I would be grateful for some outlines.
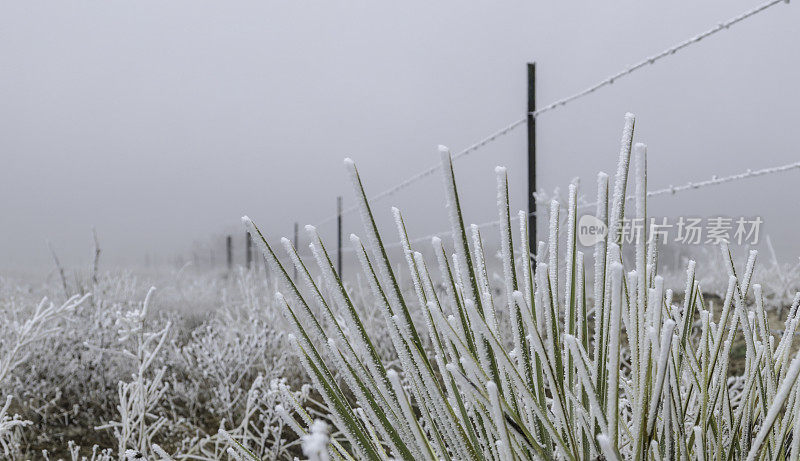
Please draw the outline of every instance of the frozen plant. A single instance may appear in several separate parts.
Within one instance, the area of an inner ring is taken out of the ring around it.
[[[9,416],[9,410],[12,400],[12,396],[7,396],[5,404],[0,409],[0,448],[5,456],[8,457],[17,452],[19,448],[16,442],[16,433],[17,429],[31,424],[30,421],[23,420],[17,415]]]
[[[155,436],[167,422],[166,417],[155,414],[156,407],[168,388],[168,384],[163,381],[166,368],[151,370],[151,366],[165,344],[171,324],[168,322],[163,329],[153,332],[147,331],[145,322],[155,288],[149,290],[141,308],[127,312],[117,320],[119,341],[130,346],[119,351],[113,351],[136,363],[136,370],[130,382],[119,382],[118,387],[119,403],[117,407],[120,419],[97,427],[98,430],[111,429],[118,443],[118,452],[121,459],[131,459],[131,452],[137,452],[144,456],[148,456]],[[87,344],[91,348],[95,347]]]
[[[365,238],[350,237],[370,293],[369,307],[380,312],[400,370],[387,367],[362,322],[352,294],[336,274],[330,257],[313,227],[309,232],[314,259],[322,277],[315,280],[288,240],[283,243],[298,274],[297,285],[258,228],[247,216],[243,221],[278,278],[281,292],[275,295],[292,329],[288,340],[330,412],[329,421],[347,443],[330,442],[330,454],[347,459],[461,459],[465,460],[562,459],[799,459],[800,435],[800,361],[792,342],[800,319],[798,304],[791,307],[781,336],[775,336],[765,313],[762,288],[752,283],[757,253],[751,252],[745,267],[737,270],[727,246],[721,246],[728,281],[721,309],[711,309],[700,288],[694,260],[688,264],[682,301],[675,303],[658,272],[656,246],[638,238],[630,257],[624,257],[622,231],[629,174],[633,175],[635,204],[633,216],[647,223],[647,147],[634,141],[634,116],[627,113],[613,189],[604,173],[598,177],[598,217],[607,223],[609,234],[596,245],[593,297],[586,286],[585,257],[576,244],[577,184],[570,186],[564,226],[560,222],[560,203],[552,203],[548,243],[539,242],[534,265],[527,239],[526,214],[520,213],[518,233],[512,230],[506,170],[497,168],[498,209],[504,288],[499,295],[489,287],[481,231],[465,227],[451,155],[446,148],[440,148],[453,251],[434,238],[435,263],[431,265],[411,246],[401,213],[395,210],[395,223],[414,290],[410,297],[400,287],[354,162],[345,160],[364,226]],[[743,379],[728,380],[733,342],[744,342],[746,353]],[[411,314],[418,310],[424,314],[421,322]],[[435,267],[442,282],[434,284]],[[309,425],[295,420],[291,426]]]
[[[33,421],[37,430],[25,430],[21,446],[25,451],[40,452],[42,448],[52,450],[51,455],[66,456],[64,449],[66,433],[80,444],[91,446],[96,443],[105,446],[113,440],[110,434],[98,434],[92,429],[116,415],[115,409],[117,382],[131,375],[133,365],[118,354],[100,353],[95,350],[87,350],[83,343],[89,338],[100,348],[116,347],[117,337],[114,330],[115,312],[129,304],[134,305],[140,297],[131,286],[136,280],[124,273],[104,273],[99,276],[98,294],[92,294],[93,303],[85,302],[63,314],[55,324],[61,326],[58,332],[25,346],[27,360],[10,372],[1,385],[0,396],[4,393],[14,395],[14,408],[26,419]],[[31,297],[38,297],[37,293],[17,293],[14,297],[19,306],[29,303]],[[45,293],[58,295],[57,286],[44,286]],[[109,299],[120,300],[112,304]]]
[[[305,434],[293,426],[290,431],[286,426],[294,422],[294,414],[309,422],[311,417],[305,406],[310,403],[320,409],[319,404],[309,397],[310,388],[304,385],[300,391],[291,391],[284,380],[275,378],[268,382],[259,375],[253,383],[246,396],[246,405],[241,419],[231,427],[225,427],[225,420],[215,435],[205,437],[182,452],[176,459],[208,460],[220,459],[230,448],[245,460],[267,460],[292,459],[290,449],[299,443],[299,437],[290,437],[294,434]]]
[[[37,458],[44,448],[52,459],[71,458],[65,440],[75,439],[83,456],[91,457],[91,446],[112,447],[116,459],[119,444],[113,429],[94,430],[112,421],[121,422],[118,406],[120,399],[118,382],[130,383],[139,369],[135,343],[141,324],[146,334],[158,325],[172,324],[166,340],[143,377],[151,380],[157,370],[166,367],[161,381],[170,385],[149,413],[168,419],[155,436],[157,441],[175,459],[224,459],[226,450],[216,434],[221,424],[264,459],[288,459],[301,453],[299,438],[275,409],[282,403],[292,415],[296,412],[279,390],[285,385],[304,407],[312,406],[312,411],[328,412],[302,388],[304,372],[289,350],[282,318],[274,301],[274,283],[255,271],[238,270],[221,279],[218,274],[187,271],[166,273],[166,279],[152,280],[153,272],[136,275],[127,271],[98,272],[93,305],[86,300],[47,325],[61,328],[19,349],[26,359],[9,372],[0,386],[0,396],[14,395],[8,416],[18,413],[22,421],[33,421],[33,426],[15,428],[14,435],[20,459]],[[1,323],[3,351],[16,339],[13,318],[21,325],[31,316],[43,294],[59,296],[62,290],[57,275],[48,285],[31,287],[20,281],[0,277],[0,315],[13,320]],[[158,291],[157,310],[152,303],[143,317],[141,300],[154,280],[166,287]],[[380,331],[377,323],[371,331]],[[121,334],[129,338],[119,342]]]
[[[80,451],[81,447],[71,440],[68,444],[68,453],[69,451],[71,461],[113,461],[114,457],[111,449],[106,449],[100,450],[97,445],[92,446],[91,457],[81,456]],[[50,461],[50,456],[47,450],[43,450],[42,454],[45,460]]]
[[[28,359],[31,344],[54,335],[60,330],[60,325],[55,325],[56,321],[62,318],[86,300],[90,295],[81,296],[76,295],[71,297],[61,305],[54,304],[44,297],[31,314],[29,318],[21,318],[20,312],[14,304],[7,306],[0,311],[1,320],[0,327],[0,383],[2,383],[11,371]]]
[[[90,295],[76,296],[70,298],[59,306],[52,303],[45,298],[38,304],[29,317],[23,319],[24,311],[18,310],[16,305],[12,303],[0,310],[0,385],[2,385],[11,372],[25,362],[30,356],[31,345],[59,333],[61,326],[56,322],[83,302]],[[0,411],[0,445],[5,455],[9,456],[19,448],[16,440],[18,429],[30,425],[30,421],[24,420],[18,415],[10,416],[8,412],[13,398],[9,394],[4,405]]]
[[[224,304],[218,308],[215,316],[193,331],[188,342],[178,350],[180,360],[188,379],[203,383],[204,390],[209,393],[208,410],[232,423],[238,418],[248,392],[258,375],[268,384],[272,379],[287,375],[286,355],[282,351],[286,340],[279,327],[280,319],[277,313],[270,309],[258,309],[259,295],[254,289],[250,275],[242,272],[237,283],[244,300],[243,304]]]

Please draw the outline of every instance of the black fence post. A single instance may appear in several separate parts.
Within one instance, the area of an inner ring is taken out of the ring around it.
[[[298,246],[299,232],[299,226],[298,222],[294,222],[294,237],[293,242],[295,250],[299,252]],[[297,268],[293,263],[293,280],[295,280],[296,282],[297,276]]]
[[[246,232],[246,267],[248,270],[252,269],[252,238],[249,232]]]
[[[342,279],[342,207],[342,196],[338,196],[337,199],[337,269],[340,280]]]
[[[226,238],[226,243],[227,263],[227,267],[229,271],[232,269],[233,262],[232,245],[232,237],[233,236],[229,235]]]
[[[536,118],[534,114],[536,109],[535,96],[535,63],[528,63],[527,68],[528,93],[527,116],[528,138],[528,223],[529,249],[536,252],[537,244],[537,239],[536,198],[533,196],[536,191]]]

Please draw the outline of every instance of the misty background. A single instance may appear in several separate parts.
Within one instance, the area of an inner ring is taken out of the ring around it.
[[[247,213],[272,239],[291,234],[294,222],[316,224],[335,212],[336,195],[343,195],[346,208],[355,202],[341,162],[347,155],[355,160],[369,195],[374,195],[439,161],[436,146],[443,143],[456,152],[524,115],[526,108],[526,62],[537,62],[537,100],[539,107],[583,89],[636,62],[710,28],[760,3],[752,1],[664,2],[471,2],[218,2],[214,1],[3,2],[0,6],[0,220],[0,269],[8,273],[52,268],[46,240],[51,240],[65,266],[91,263],[91,227],[96,226],[106,266],[141,265],[150,260],[168,262],[199,247],[215,251],[218,262],[224,260],[224,234],[234,233],[238,246],[244,239],[239,218]],[[637,114],[636,140],[649,144],[649,186],[653,189],[797,161],[800,118],[800,15],[795,4],[779,5],[573,103],[541,115],[537,120],[539,188],[551,192],[579,176],[587,201],[594,201],[596,172],[614,173],[625,111]],[[649,215],[761,216],[781,259],[796,262],[800,251],[797,185],[800,170],[650,200]],[[523,127],[458,161],[455,166],[467,223],[496,219],[494,165],[508,166],[514,209],[526,208],[526,131]],[[402,208],[411,238],[447,229],[440,173],[373,205],[374,214],[394,242],[390,206]],[[357,213],[345,217],[345,233],[362,231]],[[318,229],[333,246],[336,226],[330,223]]]

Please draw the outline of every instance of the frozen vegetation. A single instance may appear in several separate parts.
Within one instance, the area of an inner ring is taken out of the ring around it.
[[[440,147],[446,208],[452,235],[411,246],[401,210],[391,209],[397,234],[380,236],[355,163],[344,160],[363,223],[363,235],[349,238],[362,271],[344,283],[314,226],[306,226],[312,257],[302,259],[289,240],[267,241],[249,217],[242,221],[269,264],[269,272],[241,270],[223,274],[180,271],[165,278],[158,289],[129,272],[99,273],[96,257],[90,273],[34,287],[0,278],[0,457],[8,459],[146,459],[150,460],[393,459],[509,460],[514,459],[700,459],[797,460],[800,453],[800,365],[794,339],[798,324],[797,268],[780,266],[773,254],[764,265],[755,251],[735,256],[726,244],[686,264],[678,274],[659,270],[659,244],[642,239],[629,246],[622,241],[623,217],[647,218],[647,147],[634,141],[634,116],[626,115],[615,175],[598,174],[596,216],[608,226],[609,234],[585,254],[577,244],[578,184],[570,184],[566,202],[551,201],[548,239],[529,249],[526,212],[510,212],[506,168],[496,168],[498,227],[466,226],[458,193],[458,180],[448,148]]]

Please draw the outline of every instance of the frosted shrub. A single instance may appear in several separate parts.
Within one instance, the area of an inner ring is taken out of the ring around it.
[[[291,391],[285,379],[274,379],[268,382],[259,376],[254,382],[247,394],[247,402],[243,416],[239,422],[231,427],[225,427],[224,421],[216,435],[207,437],[201,440],[188,451],[176,457],[178,459],[220,459],[227,453],[235,459],[264,460],[291,459],[293,453],[292,448],[300,442],[295,433],[295,427],[287,427],[287,422],[298,416],[302,419],[311,418],[306,405],[313,404],[319,411],[320,407],[309,395],[309,387],[304,385],[300,391]]]
[[[134,364],[116,354],[87,348],[84,343],[89,339],[93,345],[104,350],[120,347],[114,323],[118,314],[140,302],[143,292],[131,276],[116,274],[102,274],[96,287],[103,297],[99,299],[92,294],[93,303],[85,302],[63,314],[59,322],[62,327],[58,332],[27,346],[28,359],[11,373],[6,381],[0,385],[5,392],[15,395],[15,403],[21,414],[34,423],[35,430],[25,431],[24,447],[35,452],[47,448],[54,455],[66,456],[65,449],[55,449],[73,438],[90,447],[96,443],[106,444],[114,441],[110,433],[96,434],[93,428],[116,415],[117,381],[129,379]],[[112,304],[109,299],[121,300]],[[84,441],[84,433],[89,435]],[[136,291],[131,285],[137,285]]]
[[[20,309],[13,302],[3,306],[0,312],[0,385],[0,389],[5,388],[4,383],[11,373],[27,361],[31,355],[30,351],[32,345],[58,333],[61,328],[60,320],[66,315],[86,300],[87,296],[80,297],[76,295],[60,305],[53,304],[45,298],[30,312]],[[17,441],[19,429],[31,425],[31,421],[24,420],[18,415],[9,414],[13,396],[8,395],[0,413],[0,448],[5,456],[10,456],[20,449]]]
[[[248,457],[264,460],[287,459],[291,458],[289,449],[298,442],[292,431],[286,428],[286,419],[281,417],[281,413],[292,414],[299,412],[306,414],[306,405],[313,404],[317,409],[322,407],[309,396],[309,388],[304,386],[298,391],[292,391],[287,383],[287,379],[278,377],[283,367],[275,369],[266,369],[271,378],[259,375],[253,380],[251,386],[243,392],[237,387],[230,388],[230,384],[240,385],[239,381],[222,385],[227,375],[219,376],[209,375],[209,390],[214,394],[209,401],[221,406],[212,412],[229,415],[222,419],[219,432],[201,437],[186,439],[176,459],[220,459],[229,447],[227,440],[235,440],[237,446],[246,451]],[[251,354],[243,354],[239,357],[250,362],[256,357]],[[277,353],[283,349],[272,349],[267,351],[262,351],[265,355]],[[244,367],[240,371],[248,370]]]
[[[127,345],[120,351],[114,351],[133,362],[136,368],[131,381],[127,382],[120,381],[118,385],[118,402],[119,421],[113,421],[98,427],[97,429],[112,429],[118,444],[119,453],[127,453],[129,447],[143,454],[149,453],[154,437],[167,422],[167,418],[156,413],[159,402],[169,386],[163,379],[166,368],[153,370],[151,366],[165,344],[171,324],[167,324],[162,330],[148,331],[145,323],[152,295],[155,289],[151,288],[140,308],[125,313],[116,322],[120,342]]]
[[[259,374],[261,381],[269,382],[273,379],[293,374],[293,379],[299,375],[298,370],[293,372],[287,368],[287,356],[284,352],[285,339],[281,330],[282,320],[274,309],[259,308],[259,303],[264,301],[263,295],[254,288],[258,285],[251,279],[252,275],[242,272],[237,282],[243,301],[239,303],[224,303],[209,321],[191,332],[190,340],[179,349],[179,359],[188,381],[203,383],[203,392],[208,392],[207,403],[209,410],[230,423],[235,420],[243,405],[249,388]]]
[[[18,451],[19,447],[17,441],[17,430],[30,425],[30,421],[23,420],[19,415],[10,415],[9,411],[12,401],[12,396],[7,396],[5,404],[0,409],[0,449],[5,456],[9,456]]]
[[[144,375],[147,382],[163,369],[160,398],[150,407],[151,414],[167,419],[154,436],[173,459],[217,459],[224,457],[225,445],[217,435],[221,422],[238,440],[248,440],[248,446],[265,459],[291,457],[286,453],[300,454],[299,441],[273,408],[283,400],[277,390],[283,386],[303,404],[321,408],[301,390],[303,372],[296,360],[291,360],[283,329],[283,321],[273,302],[274,289],[265,284],[264,274],[244,270],[232,272],[224,280],[218,275],[185,270],[167,274],[167,278],[158,280],[162,288],[154,295],[159,309],[142,310],[142,300],[148,289],[146,277],[124,272],[98,273],[92,303],[86,302],[64,311],[46,325],[62,327],[19,349],[25,355],[0,384],[0,395],[14,395],[6,417],[19,422],[31,421],[29,426],[14,425],[3,437],[13,436],[21,459],[37,458],[44,448],[52,459],[71,458],[73,449],[91,459],[93,444],[105,449],[112,446],[115,459],[122,455],[113,423],[125,423],[117,406],[123,400],[128,408],[137,400],[131,386],[139,372],[138,336],[158,332],[169,322],[173,325]],[[0,313],[10,320],[0,323],[3,333],[0,339],[1,351],[11,350],[21,326],[34,312],[38,290],[17,282],[0,279]],[[125,449],[142,449],[152,460],[158,453],[139,444],[132,411],[128,411],[129,435]],[[60,282],[43,286],[44,292],[60,297],[63,290]],[[127,390],[120,396],[120,381]],[[148,419],[148,427],[156,420]]]
[[[52,303],[45,297],[31,313],[29,317],[22,317],[27,314],[24,310],[18,310],[17,306],[13,304],[4,307],[0,314],[2,318],[0,325],[0,384],[6,379],[10,372],[23,363],[30,357],[30,351],[29,346],[57,333],[60,329],[60,325],[54,324],[57,320],[61,319],[87,299],[88,295],[82,297],[75,295],[59,306]]]
[[[89,456],[81,456],[81,447],[74,442],[70,441],[67,446],[71,461],[112,461],[116,459],[112,454],[112,450],[108,449],[100,450],[97,444],[93,446]],[[47,450],[43,450],[42,453],[44,459],[50,461],[51,457]]]
[[[266,288],[261,277],[255,272],[239,271],[235,282],[237,301],[229,299],[230,293],[224,295],[222,303],[211,318],[191,332],[186,343],[171,350],[170,369],[177,377],[171,393],[177,394],[173,406],[183,406],[185,419],[181,424],[186,426],[186,434],[177,450],[176,459],[217,459],[224,457],[228,444],[219,429],[259,459],[291,459],[289,451],[297,442],[297,437],[285,425],[276,408],[281,407],[294,414],[295,408],[305,411],[305,406],[311,404],[317,409],[322,408],[309,395],[308,387],[300,386],[302,371],[287,351],[283,322],[270,297],[265,297]],[[218,421],[215,427],[201,423],[208,419]],[[193,401],[202,402],[197,408],[191,407]],[[301,389],[292,392],[292,387]]]
[[[505,168],[496,169],[502,290],[496,293],[490,285],[481,228],[465,226],[450,152],[440,149],[453,248],[436,238],[431,241],[436,258],[429,262],[411,246],[400,210],[393,211],[413,293],[403,292],[375,222],[355,164],[346,160],[365,230],[365,238],[350,236],[371,297],[360,301],[340,280],[314,227],[307,228],[319,277],[315,279],[288,240],[282,242],[299,276],[296,284],[251,219],[242,218],[279,280],[280,292],[275,297],[291,327],[290,343],[330,413],[328,418],[336,434],[324,445],[316,422],[284,415],[300,436],[307,456],[370,459],[626,459],[799,459],[800,429],[800,362],[792,346],[798,322],[798,302],[790,308],[781,337],[773,335],[760,286],[752,283],[757,253],[751,252],[744,268],[735,268],[728,246],[721,247],[728,278],[722,306],[711,311],[700,289],[694,261],[688,263],[680,302],[657,273],[657,247],[640,238],[629,252],[623,252],[622,223],[626,215],[646,221],[646,146],[634,143],[634,116],[627,114],[614,184],[605,173],[598,176],[596,216],[607,224],[610,233],[595,245],[592,264],[576,246],[577,184],[569,185],[565,225],[561,225],[562,204],[551,202],[549,242],[539,244],[534,256],[527,242],[526,213],[511,218]],[[379,311],[399,367],[388,367],[361,320],[360,310]],[[728,377],[733,342],[744,341],[746,356],[742,378]],[[586,265],[594,268],[594,284],[587,284]],[[633,210],[626,208],[626,193],[633,191]]]

